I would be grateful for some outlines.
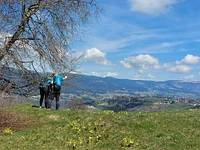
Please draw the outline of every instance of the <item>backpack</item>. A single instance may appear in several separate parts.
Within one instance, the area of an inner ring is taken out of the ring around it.
[[[42,80],[39,85],[39,89],[45,89],[46,88],[46,84],[45,80]]]
[[[58,91],[62,88],[59,86],[57,86],[56,81],[56,76],[54,76],[53,79],[53,89],[54,91]]]

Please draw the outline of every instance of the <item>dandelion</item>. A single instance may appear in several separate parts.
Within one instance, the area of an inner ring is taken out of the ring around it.
[[[123,138],[124,143],[127,143],[128,142],[127,138]]]
[[[128,146],[128,142],[127,138],[123,138],[123,144],[124,146]]]
[[[7,128],[3,130],[3,133],[6,134],[12,134],[12,130],[8,128]]]
[[[97,135],[96,138],[96,142],[97,142],[101,139],[101,135]]]
[[[91,137],[90,136],[88,142],[91,143],[93,138]]]
[[[93,130],[89,130],[89,133],[93,134],[95,132]]]
[[[75,120],[71,122],[70,123],[70,124],[72,127],[77,125],[77,121]]]
[[[134,140],[133,138],[129,139],[128,140],[125,136],[125,138],[123,138],[123,141],[122,146],[125,147],[130,147],[132,144],[133,146]]]
[[[87,128],[86,127],[85,125],[82,125],[82,128],[83,130]]]
[[[127,115],[129,113],[126,111],[121,111],[118,113]]]
[[[88,126],[91,126],[91,122],[88,122]]]
[[[156,116],[158,116],[158,113],[156,111]]]
[[[74,140],[72,139],[69,140],[70,146],[72,146],[74,149],[76,146],[76,144]]]
[[[95,121],[94,124],[96,127],[98,124],[98,122]]]
[[[79,137],[79,143],[82,144],[83,142],[84,141],[80,138],[82,137]]]
[[[105,109],[104,114],[114,114],[114,111],[110,110],[106,110]]]
[[[133,138],[129,140],[131,141],[128,143],[133,144],[134,143],[134,139]]]

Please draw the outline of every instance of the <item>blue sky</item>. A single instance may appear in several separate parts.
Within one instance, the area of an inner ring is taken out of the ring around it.
[[[104,77],[110,76],[121,79],[144,80],[162,81],[169,80],[189,80],[195,81],[200,80],[200,55],[199,51],[200,47],[200,0],[99,0],[99,4],[105,10],[99,21],[94,23],[87,28],[83,41],[77,45],[75,49],[83,56],[80,62],[79,69],[82,74]]]

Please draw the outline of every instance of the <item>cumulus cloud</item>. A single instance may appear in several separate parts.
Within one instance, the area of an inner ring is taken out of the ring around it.
[[[95,76],[100,76],[100,74],[96,72],[92,72],[92,75]]]
[[[141,54],[137,56],[135,56],[124,58],[125,59],[119,62],[123,65],[125,66],[123,67],[130,68],[136,68],[142,70],[158,69],[160,68],[158,59],[155,58],[147,54],[145,55]]]
[[[169,63],[165,63],[162,65],[159,64],[159,60],[158,59],[147,54],[146,55],[140,54],[140,55],[128,57],[121,61],[119,62],[126,68],[134,68],[138,69],[137,78],[141,76],[141,74],[143,74],[145,70],[159,70],[163,69],[168,72],[177,73],[188,73],[192,70],[194,66],[191,66],[197,64],[200,62],[200,57],[198,56],[194,56],[190,54],[186,55],[182,60]],[[156,78],[150,74],[149,74],[144,78]]]
[[[101,52],[101,51],[96,48],[93,48],[88,50],[84,53],[83,60],[84,61],[90,63],[100,64],[105,65],[112,65],[112,63],[108,60],[106,58],[106,53]]]
[[[187,80],[192,80],[194,77],[194,75],[189,75],[187,76],[181,77],[182,79]]]
[[[118,77],[118,74],[113,72],[108,72],[106,76],[111,77]]]
[[[135,12],[139,12],[154,16],[155,16],[166,13],[167,12],[172,8],[172,5],[178,3],[179,0],[129,0],[130,7],[131,11]]]
[[[147,73],[146,78],[150,79],[154,79],[156,77],[150,74],[148,74]]]
[[[189,65],[198,64],[200,60],[200,57],[198,56],[194,56],[190,54],[189,54],[185,56],[185,58],[180,61],[176,61],[176,64],[182,64]]]
[[[163,68],[170,72],[179,73],[187,73],[191,71],[192,70],[193,70],[192,64],[193,65],[198,64],[200,61],[200,57],[198,56],[194,56],[190,54],[189,54],[185,56],[182,60],[173,62],[174,63],[165,63],[163,66]]]
[[[156,77],[151,74],[147,74],[145,75],[138,73],[132,78],[130,79],[135,80],[142,80],[155,79]]]
[[[167,71],[177,73],[186,73],[190,72],[193,68],[186,65],[177,65],[169,67],[168,67]]]

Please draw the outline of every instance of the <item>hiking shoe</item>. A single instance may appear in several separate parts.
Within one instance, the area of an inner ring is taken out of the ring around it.
[[[52,110],[49,108],[45,109],[48,110]]]
[[[42,106],[39,106],[39,108],[42,108]]]

